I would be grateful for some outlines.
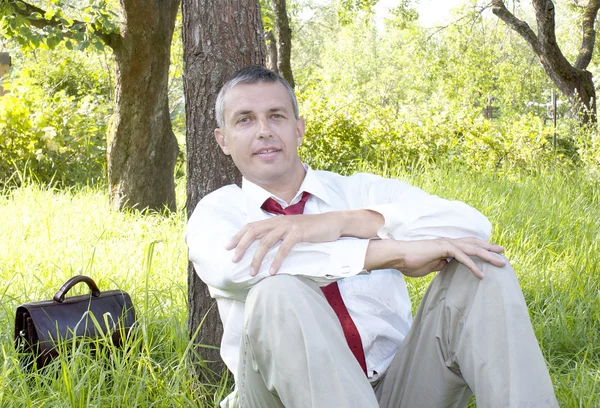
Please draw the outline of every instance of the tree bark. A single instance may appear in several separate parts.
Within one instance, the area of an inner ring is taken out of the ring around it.
[[[179,0],[120,0],[121,8],[126,26],[122,27],[122,40],[119,47],[114,47],[116,66],[115,118],[109,134],[108,147],[108,175],[111,201],[114,209],[135,208],[148,210],[176,209],[175,195],[174,172],[178,150],[177,141],[172,131],[168,101],[168,80],[170,61],[170,50]]]
[[[287,80],[293,89],[295,86],[291,65],[292,34],[287,13],[286,0],[272,0],[272,5],[275,18],[275,23],[277,38],[278,72]]]
[[[530,46],[538,58],[544,70],[561,92],[569,98],[575,110],[580,116],[582,123],[596,123],[596,95],[592,75],[587,69],[592,57],[596,33],[594,27],[595,20],[600,6],[600,0],[588,0],[585,4],[580,6],[583,10],[582,31],[582,44],[575,64],[571,65],[565,57],[557,44],[555,33],[555,6],[551,0],[532,0],[535,12],[537,27],[537,35],[526,22],[517,18],[506,8],[503,0],[492,0],[492,7],[493,13],[521,36]]]
[[[202,197],[223,185],[241,182],[241,177],[230,158],[222,153],[215,140],[213,131],[217,126],[215,118],[215,102],[218,91],[224,82],[238,70],[248,65],[265,65],[265,52],[260,5],[258,0],[183,0],[184,88],[186,101],[187,185],[187,212],[189,217]],[[199,345],[219,346],[223,331],[214,301],[209,297],[207,286],[200,281],[191,264],[188,268],[188,328],[191,337],[201,325],[198,334],[194,339],[197,345],[196,349],[208,370],[202,370],[200,365],[196,366],[198,375],[206,382],[216,384],[215,379],[224,371],[218,349],[205,348]]]
[[[272,29],[265,34],[266,43],[267,47],[267,65],[269,69],[273,71],[278,73],[278,62],[277,43]]]

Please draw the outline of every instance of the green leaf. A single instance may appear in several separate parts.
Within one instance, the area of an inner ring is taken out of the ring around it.
[[[50,20],[55,16],[56,12],[55,10],[51,9],[48,9],[44,15],[44,17],[46,20]]]
[[[30,42],[33,47],[35,48],[40,46],[41,40],[40,36],[36,35],[32,35],[29,39]]]
[[[88,40],[84,40],[86,41],[81,42],[78,47],[78,50],[84,50],[90,45],[90,41]]]
[[[95,41],[94,44],[95,48],[99,50],[100,51],[104,51],[105,49],[105,48],[104,44],[100,41]]]
[[[57,37],[48,37],[47,39],[46,37],[45,44],[49,47],[47,48],[53,49],[57,46],[59,42],[56,38]]]

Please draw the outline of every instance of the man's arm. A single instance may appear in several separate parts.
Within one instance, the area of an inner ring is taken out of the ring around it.
[[[251,276],[251,265],[259,243],[254,241],[242,256],[233,261],[234,251],[226,250],[226,245],[239,230],[244,227],[247,217],[243,210],[244,205],[235,206],[225,205],[238,197],[225,195],[221,197],[207,197],[200,202],[188,222],[185,236],[189,249],[189,257],[201,279],[210,287],[213,295],[241,300],[245,298],[247,291],[255,284],[269,275],[269,270],[280,246],[278,242],[268,250],[256,274]],[[362,272],[369,240],[360,239],[342,239],[331,242],[317,243],[299,242],[286,257],[284,273],[305,276],[320,284],[326,284],[333,279],[352,276]],[[239,196],[238,204],[243,202],[244,196]]]
[[[267,220],[249,223],[236,234],[226,246],[227,250],[233,250],[233,261],[238,262],[252,243],[258,240],[258,245],[251,264],[251,275],[255,276],[269,250],[281,241],[279,248],[271,266],[270,273],[273,275],[278,272],[284,260],[296,244],[300,242],[316,243],[333,242],[342,237],[350,237],[367,239],[377,237],[377,231],[383,227],[384,219],[382,215],[374,211],[368,210],[345,210],[313,215],[295,215],[275,217]]]
[[[369,245],[365,260],[365,269],[369,270],[380,269],[397,269],[407,276],[414,277],[424,276],[432,272],[441,270],[448,263],[447,259],[452,258],[468,267],[476,277],[483,279],[484,275],[470,257],[476,256],[496,266],[501,267],[505,265],[505,260],[495,255],[503,252],[503,247],[491,243],[477,238],[466,238],[450,239],[442,238],[438,239],[409,241],[399,241],[391,239],[381,240],[372,240]]]
[[[279,248],[270,268],[270,275],[277,273],[283,262],[294,246],[300,242],[333,242],[344,236],[359,238],[374,238],[384,222],[383,216],[375,211],[365,210],[347,210],[314,215],[281,216],[249,224],[237,233],[228,244],[226,250],[234,249],[233,261],[238,262],[252,243],[258,240],[258,245],[251,263],[251,275],[255,276],[267,252],[281,240]],[[371,240],[367,249],[364,266],[365,270],[386,269],[396,269],[408,276],[417,277],[442,269],[449,258],[453,258],[469,267],[476,277],[483,278],[482,273],[470,257],[476,256],[497,266],[503,266],[505,262],[495,254],[503,253],[503,248],[478,238],[468,238],[445,238],[408,241],[391,239]]]
[[[414,266],[422,260],[404,256],[401,246],[434,257],[429,261],[435,264],[424,267],[443,265],[445,258],[455,258],[472,268],[475,275],[480,276],[480,272],[468,256],[478,256],[489,261],[487,254],[480,251],[501,252],[500,247],[488,244],[491,228],[489,221],[477,210],[461,202],[447,200],[429,194],[398,180],[386,179],[374,175],[359,174],[345,180],[354,183],[351,189],[357,193],[347,198],[349,206],[362,210],[336,211],[323,214],[277,217],[267,220],[249,224],[237,233],[227,247],[234,250],[234,260],[239,259],[253,242],[259,241],[252,263],[252,274],[259,268],[266,252],[280,241],[281,245],[272,266],[271,274],[277,273],[287,255],[298,242],[331,242],[343,236],[369,239],[376,237],[397,239],[397,244],[374,244],[376,248],[383,246],[390,251],[385,255],[388,262],[393,259],[392,252],[409,262],[395,263],[395,268],[410,276],[421,276],[424,265]],[[428,251],[407,242],[422,241],[422,245],[437,251]],[[370,270],[379,268],[366,262],[366,269]],[[463,238],[479,238],[475,241],[455,240]],[[500,258],[493,256],[494,263]],[[449,238],[438,241],[434,238]],[[438,269],[429,269],[427,273]],[[448,253],[457,255],[444,256]]]

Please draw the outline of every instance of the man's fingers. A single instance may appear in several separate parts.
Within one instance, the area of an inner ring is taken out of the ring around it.
[[[270,231],[264,227],[265,226],[260,227],[255,224],[248,224],[244,229],[245,231],[242,237],[238,241],[235,247],[234,255],[232,259],[233,262],[238,262],[243,256],[245,252],[250,246],[255,241],[264,237]]]
[[[482,242],[485,243],[481,246],[487,251],[499,254],[504,252],[504,247],[485,241]]]
[[[470,257],[475,256],[498,267],[506,266],[506,261],[498,256],[497,254],[503,251],[503,247],[480,240],[467,239],[469,240],[458,240],[450,244],[451,248],[449,251],[456,260],[469,268],[477,278],[484,279],[484,274],[477,266]]]
[[[506,265],[506,261],[502,258],[497,255],[499,252],[493,251],[493,249],[499,250],[501,248],[503,252],[503,248],[497,245],[492,244],[490,245],[482,246],[467,244],[459,244],[455,246],[457,246],[465,253],[469,256],[476,256],[487,262],[491,263],[493,265],[498,267],[502,267]]]
[[[247,227],[247,224],[246,226],[236,233],[225,247],[226,250],[230,250],[236,247],[238,244],[240,240],[244,235],[246,231]]]
[[[465,243],[480,247],[485,249],[488,251],[496,253],[504,253],[504,247],[481,239],[472,237],[462,238],[451,240],[455,243]]]
[[[444,258],[449,257],[453,258],[460,263],[468,267],[476,277],[482,280],[485,276],[469,256],[478,256],[474,253],[479,251],[486,252],[482,248],[478,248],[476,245],[465,242],[459,242],[458,240],[454,240],[454,242],[446,240],[445,243],[447,246]]]
[[[300,241],[289,236],[280,243],[278,251],[277,249],[277,254],[271,265],[271,269],[269,270],[269,274],[274,275],[278,272],[281,265],[292,249],[294,245],[295,245]]]
[[[482,272],[472,260],[469,256],[459,249],[457,247],[452,257],[457,261],[468,267],[477,278],[482,279],[484,278],[484,274]]]
[[[234,254],[232,260],[234,262],[238,262],[243,256],[245,252],[252,243],[258,238],[253,233],[247,232],[239,241],[235,247]]]
[[[275,229],[270,232],[261,239],[251,263],[251,270],[250,275],[255,276],[258,272],[266,254],[268,253],[271,248],[285,236],[285,230],[279,229]]]
[[[490,263],[495,266],[500,267],[502,267],[506,265],[506,260],[502,258],[495,253],[489,252],[484,252],[484,254],[478,256],[482,259]]]

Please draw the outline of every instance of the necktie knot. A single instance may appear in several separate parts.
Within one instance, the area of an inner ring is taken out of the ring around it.
[[[264,210],[272,214],[289,215],[293,215],[302,214],[306,203],[311,194],[305,191],[302,194],[300,201],[285,208],[283,208],[277,201],[272,198],[268,198],[261,207]]]

